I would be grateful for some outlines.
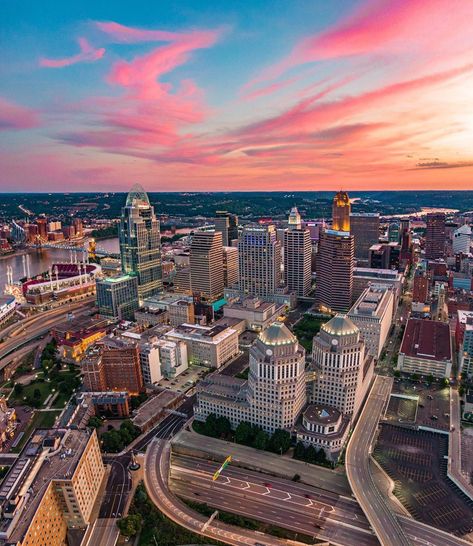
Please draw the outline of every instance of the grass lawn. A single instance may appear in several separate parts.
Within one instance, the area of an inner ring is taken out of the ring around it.
[[[319,331],[321,326],[329,320],[328,318],[319,318],[306,314],[294,325],[294,333],[298,339],[299,343],[309,352],[312,352],[312,342],[313,338]]]
[[[248,379],[249,371],[249,366],[242,371],[237,374],[236,375],[235,377],[240,379],[244,379],[246,380]]]
[[[68,371],[61,371],[56,379],[48,381],[43,379],[43,372],[38,372],[38,379],[34,380],[28,385],[24,386],[23,392],[19,395],[16,395],[14,391],[9,399],[10,405],[20,405],[25,404],[26,399],[32,398],[35,389],[39,389],[41,394],[40,401],[40,408],[49,395],[58,391],[59,383],[68,379],[73,378],[78,375],[77,371]],[[65,397],[61,392],[52,406],[56,408],[63,408],[70,395]]]
[[[16,447],[11,449],[11,451],[16,453],[20,452],[30,437],[34,429],[39,428],[51,428],[54,424],[56,418],[60,413],[59,409],[58,411],[43,411],[45,412],[36,411],[33,416],[29,424],[25,430],[20,442]]]

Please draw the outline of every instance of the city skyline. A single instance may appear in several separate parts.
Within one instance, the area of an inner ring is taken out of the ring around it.
[[[470,111],[473,70],[470,53],[473,41],[468,22],[473,14],[473,4],[459,0],[412,1],[390,0],[343,0],[334,4],[269,2],[262,0],[249,6],[245,4],[216,9],[211,3],[182,2],[177,6],[152,7],[142,0],[130,7],[85,2],[78,6],[27,2],[21,12],[12,2],[4,6],[0,96],[0,129],[2,133],[0,190],[5,191],[60,191],[65,189],[124,191],[136,180],[152,191],[340,190],[401,189],[471,188],[473,120]]]

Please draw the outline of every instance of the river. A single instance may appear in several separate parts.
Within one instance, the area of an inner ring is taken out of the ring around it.
[[[5,285],[7,281],[7,266],[10,265],[13,269],[13,280],[17,281],[24,276],[23,267],[23,254],[28,254],[30,258],[30,274],[34,276],[48,270],[51,264],[59,262],[70,262],[70,250],[58,249],[29,249],[23,253],[4,257],[0,257],[0,294],[2,294]],[[97,241],[97,247],[102,248],[113,253],[119,253],[119,245],[118,238],[111,238]],[[78,253],[78,257],[81,257],[81,253]],[[88,246],[86,241],[84,246]]]

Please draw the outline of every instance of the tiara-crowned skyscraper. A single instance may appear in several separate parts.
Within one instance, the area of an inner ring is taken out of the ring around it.
[[[140,301],[148,297],[155,295],[161,291],[162,285],[161,245],[160,236],[160,225],[153,208],[145,191],[139,184],[135,184],[129,192],[125,205],[122,209],[119,230],[120,249],[122,269],[124,273],[137,275],[138,281],[138,292]]]

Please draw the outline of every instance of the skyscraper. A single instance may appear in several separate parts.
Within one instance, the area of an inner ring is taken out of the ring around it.
[[[369,255],[369,250],[372,245],[378,243],[379,237],[380,218],[378,213],[350,213],[350,232],[354,237],[355,250],[354,251],[355,257],[357,261],[367,263]]]
[[[160,245],[160,225],[146,193],[140,185],[136,183],[128,194],[125,206],[122,210],[119,231],[120,250],[123,273],[135,273],[138,278],[138,290],[140,302],[145,298],[158,294],[162,288],[161,250]]]
[[[350,309],[352,302],[354,255],[354,238],[351,234],[344,231],[327,230],[321,233],[318,252],[316,259],[316,288],[315,297],[317,308],[331,312],[346,312]]]
[[[311,253],[312,251],[310,233],[309,229],[302,229],[300,214],[295,206],[289,216],[288,228],[284,234],[284,276],[285,284],[288,290],[295,293],[299,296],[305,296],[309,293],[311,285]]]
[[[349,197],[347,193],[340,190],[334,197],[333,201],[332,212],[332,230],[339,231],[350,232],[350,218],[351,206]]]
[[[367,387],[365,379],[369,381],[366,373],[365,358],[365,344],[361,338],[359,329],[347,316],[337,315],[321,327],[320,332],[313,338],[313,364],[316,374],[316,379],[312,386],[311,403],[325,405],[335,408],[344,415],[355,417],[359,410]]]
[[[233,240],[238,240],[238,216],[234,214],[230,213],[226,211],[216,211],[216,216],[214,220],[215,226],[215,230],[222,233],[222,238],[223,246],[231,246]]]
[[[96,280],[96,300],[99,314],[117,320],[134,320],[134,311],[138,309],[138,285],[136,276],[132,275],[123,275]]]
[[[305,373],[305,351],[294,336],[282,322],[275,322],[260,334],[250,350],[248,381],[213,373],[201,381],[197,387],[197,403],[194,408],[195,418],[200,421],[205,420],[211,412],[218,416],[223,415],[228,417],[234,429],[240,422],[245,421],[261,427],[265,431],[272,433],[277,429],[291,429],[295,424],[306,402]]]
[[[223,249],[223,260],[224,282],[224,287],[230,287],[234,285],[238,282],[239,276],[238,249],[239,248],[233,247],[229,247],[225,246]]]
[[[215,231],[210,232],[197,232],[193,235],[191,244],[190,257],[191,288],[194,293],[199,293],[203,299],[210,301],[214,301],[218,299],[223,295],[224,283],[223,258],[222,233]]]
[[[446,237],[445,226],[445,214],[441,213],[433,213],[427,215],[426,224],[426,236],[425,255],[427,259],[433,260],[445,257],[445,241]]]
[[[281,284],[281,246],[277,239],[276,228],[272,225],[261,226],[257,225],[248,225],[244,227],[238,243],[239,257],[239,282],[240,288],[245,295],[258,296],[271,296]]]

